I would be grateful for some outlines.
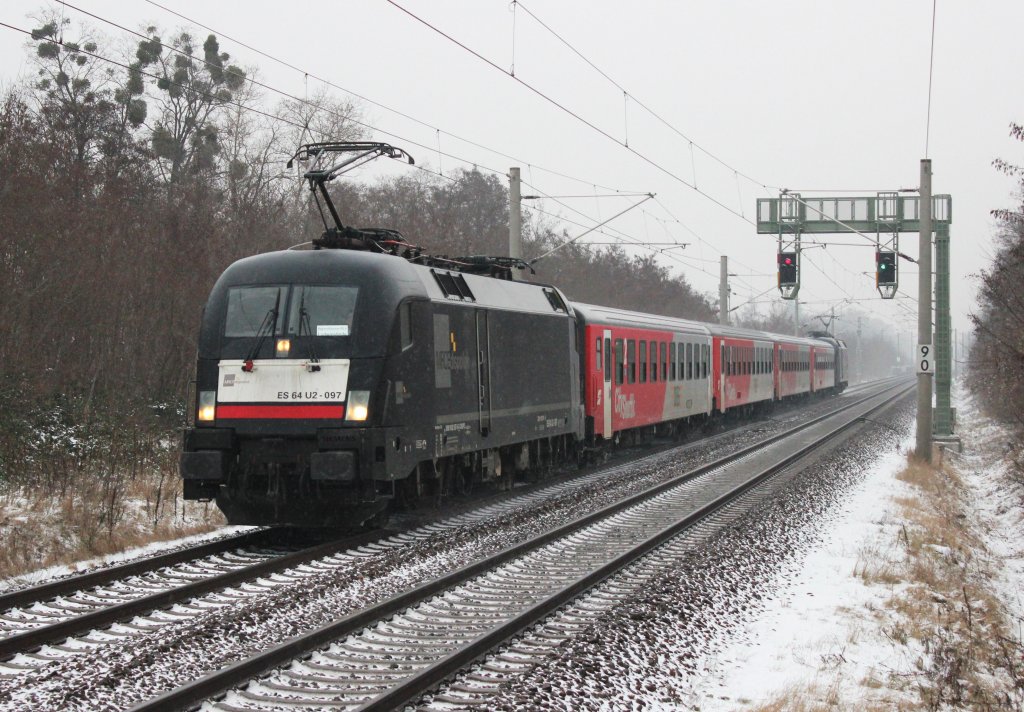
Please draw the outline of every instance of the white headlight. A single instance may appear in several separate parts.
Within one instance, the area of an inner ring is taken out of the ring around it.
[[[198,410],[197,417],[199,421],[207,422],[211,422],[215,420],[216,410],[216,391],[200,391],[199,395]]]
[[[369,391],[349,391],[347,400],[345,421],[365,421],[368,416]]]

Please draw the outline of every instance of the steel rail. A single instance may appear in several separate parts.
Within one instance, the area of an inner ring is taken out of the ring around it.
[[[116,605],[94,611],[57,623],[29,630],[0,640],[0,661],[5,661],[17,654],[34,650],[43,645],[62,641],[81,633],[104,627],[140,614],[168,607],[183,601],[242,582],[270,574],[336,553],[341,550],[361,545],[393,533],[387,530],[377,530],[350,537],[329,541],[234,570]]]
[[[886,390],[880,390],[733,453],[729,454],[641,492],[466,566],[366,608],[352,613],[323,626],[285,641],[279,645],[227,666],[130,708],[130,712],[151,712],[187,708],[226,691],[269,670],[298,658],[337,639],[352,633],[494,568],[683,483],[711,472],[884,394]],[[909,387],[886,401],[900,397]]]
[[[260,529],[204,543],[109,567],[71,576],[57,580],[0,594],[0,611],[21,608],[50,600],[71,593],[89,590],[120,579],[147,573],[172,565],[220,553],[244,546],[267,544],[281,531],[277,529]]]

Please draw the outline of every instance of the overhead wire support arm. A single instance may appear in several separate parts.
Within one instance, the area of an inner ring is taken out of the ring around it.
[[[556,251],[572,244],[588,234],[597,230],[617,218],[641,205],[645,202],[654,198],[655,193],[648,193],[644,199],[619,212],[600,223],[590,228],[574,238],[555,247],[528,262],[532,265],[541,260],[547,257]]]

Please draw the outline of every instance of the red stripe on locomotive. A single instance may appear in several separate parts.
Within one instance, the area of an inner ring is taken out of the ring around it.
[[[345,405],[239,405],[221,404],[217,406],[216,416],[218,420],[226,419],[342,419],[344,415]]]

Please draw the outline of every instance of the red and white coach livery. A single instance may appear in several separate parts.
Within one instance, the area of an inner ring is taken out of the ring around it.
[[[640,427],[688,420],[695,416],[709,416],[714,408],[711,384],[711,337],[706,325],[696,322],[591,305],[573,303],[581,333],[580,348],[586,354],[582,360],[585,398],[585,411],[588,435],[609,440],[619,432]]]
[[[771,403],[774,398],[774,374],[772,366],[772,357],[775,337],[769,333],[718,325],[708,325],[714,340],[714,387],[716,409],[722,412],[736,408],[750,410],[758,404]]]
[[[623,432],[642,433],[681,431],[698,421],[720,414],[746,414],[780,400],[822,392],[839,392],[845,385],[845,344],[832,338],[800,338],[591,305],[574,303],[578,326],[586,434],[589,441],[617,440]]]

